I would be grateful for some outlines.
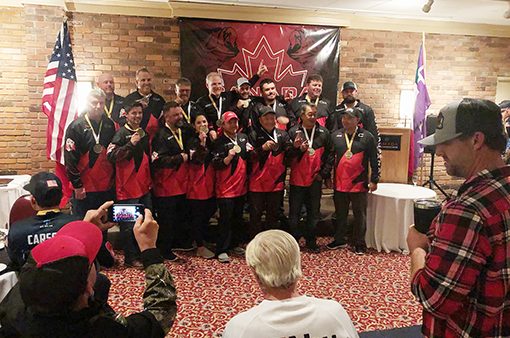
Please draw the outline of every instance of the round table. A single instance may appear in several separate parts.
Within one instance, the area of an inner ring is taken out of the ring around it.
[[[367,221],[367,229],[365,238],[367,246],[376,249],[380,252],[382,249],[386,252],[395,251],[404,253],[408,253],[408,249],[406,239],[409,225],[414,224],[414,207],[413,200],[420,198],[436,198],[436,194],[433,190],[423,187],[404,184],[390,183],[380,183],[376,191],[368,194]]]

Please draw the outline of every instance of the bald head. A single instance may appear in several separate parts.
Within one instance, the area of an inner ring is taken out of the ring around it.
[[[98,88],[102,89],[105,93],[108,98],[110,98],[113,96],[115,88],[114,79],[111,73],[104,73],[99,76],[98,77],[96,83]]]

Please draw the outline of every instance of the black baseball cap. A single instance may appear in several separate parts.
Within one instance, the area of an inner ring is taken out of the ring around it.
[[[348,108],[343,111],[342,114],[347,114],[353,117],[355,117],[361,119],[362,115],[362,113],[360,109],[356,107],[352,108]]]
[[[349,89],[357,90],[357,86],[354,82],[350,81],[347,81],[346,83],[345,81],[342,87],[342,91]]]
[[[259,117],[261,117],[268,114],[276,114],[274,110],[270,107],[268,106],[264,106],[259,109]]]
[[[499,103],[499,107],[502,109],[506,109],[510,108],[510,100],[505,100]]]
[[[62,183],[60,179],[54,174],[50,172],[40,172],[32,176],[28,184],[24,186],[24,189],[30,192],[39,205],[43,205],[45,200],[52,199],[54,195],[60,193],[62,196]]]

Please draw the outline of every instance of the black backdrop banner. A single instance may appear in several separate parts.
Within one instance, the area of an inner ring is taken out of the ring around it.
[[[262,61],[269,69],[261,78],[272,78],[275,82],[279,94],[285,96],[290,91],[294,97],[306,92],[306,76],[316,73],[321,74],[324,79],[323,96],[336,104],[337,87],[339,71],[338,45],[339,41],[339,28],[331,27],[277,24],[190,19],[180,19],[181,73],[193,82],[192,96],[194,100],[206,94],[205,77],[209,72],[216,71],[223,75],[226,91],[231,88],[239,77],[253,77]],[[252,95],[259,95],[260,91],[257,84],[252,90]]]

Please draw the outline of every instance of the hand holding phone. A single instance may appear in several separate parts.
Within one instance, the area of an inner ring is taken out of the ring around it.
[[[144,206],[141,204],[113,204],[113,206],[108,209],[108,221],[117,223],[122,222],[135,222],[141,214],[142,218],[144,215]]]

